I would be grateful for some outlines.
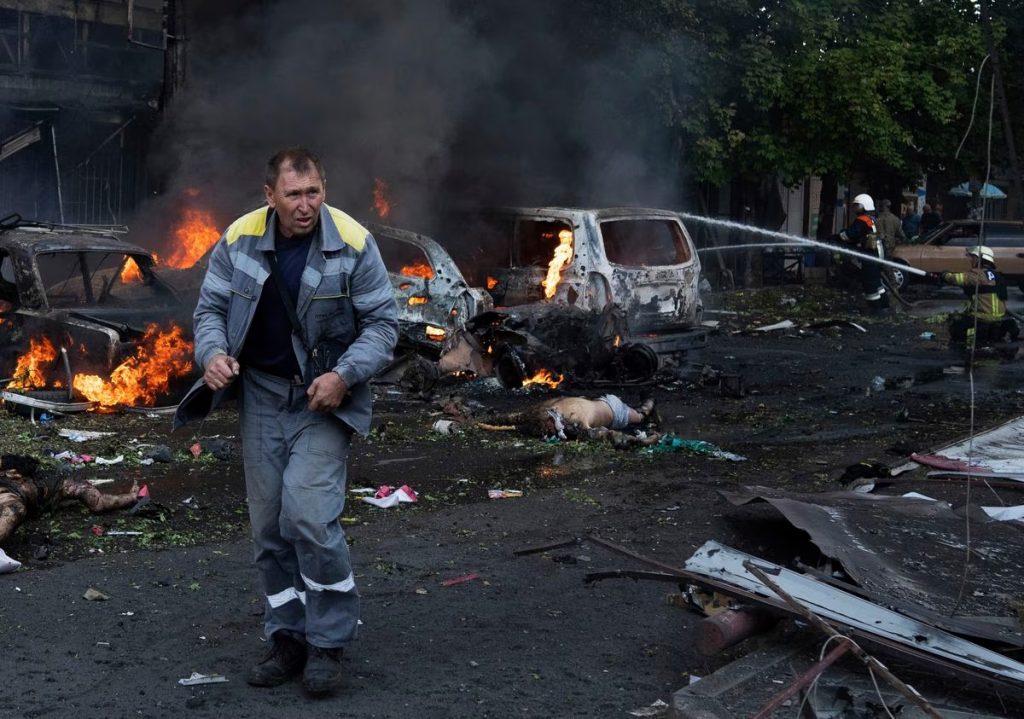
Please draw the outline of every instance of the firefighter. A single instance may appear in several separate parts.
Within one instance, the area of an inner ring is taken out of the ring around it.
[[[879,237],[874,219],[870,213],[875,212],[875,203],[870,195],[862,193],[853,198],[851,205],[855,218],[850,226],[830,238],[831,242],[846,244],[862,253],[884,258],[884,246]],[[869,312],[876,314],[884,312],[889,306],[887,294],[882,282],[882,266],[875,262],[860,260],[859,277],[864,296]]]
[[[1006,303],[1007,289],[1002,277],[996,270],[994,252],[984,245],[967,248],[966,253],[972,267],[966,272],[929,273],[929,279],[939,284],[951,284],[961,287],[967,299],[967,303],[962,312],[952,317],[949,326],[951,343],[964,345],[969,348],[977,341],[983,344],[1002,341],[1008,334],[1011,341],[1016,341],[1019,334],[1019,328],[1015,320],[1007,315]]]

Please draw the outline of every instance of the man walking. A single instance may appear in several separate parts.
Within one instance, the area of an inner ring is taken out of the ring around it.
[[[325,694],[341,686],[341,649],[356,637],[360,609],[347,544],[338,519],[344,507],[348,450],[352,433],[367,434],[371,417],[370,378],[391,359],[397,339],[397,313],[389,278],[372,235],[348,215],[325,204],[325,176],[319,159],[305,148],[292,148],[276,153],[267,164],[264,191],[268,205],[240,217],[227,228],[212,252],[195,313],[195,357],[205,373],[178,407],[174,427],[203,417],[230,395],[238,398],[245,476],[256,563],[266,597],[264,631],[271,645],[267,656],[250,671],[247,681],[254,686],[276,686],[301,673],[304,687],[312,694]]]

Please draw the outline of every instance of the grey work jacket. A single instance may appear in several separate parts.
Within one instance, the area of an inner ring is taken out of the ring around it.
[[[334,369],[348,385],[348,396],[333,414],[363,436],[370,430],[372,396],[367,382],[392,359],[398,335],[397,311],[390,279],[371,233],[345,213],[324,204],[320,208],[319,228],[302,275],[296,308],[306,337],[311,344],[323,339],[340,340],[347,348]],[[237,358],[242,349],[270,269],[266,255],[274,249],[276,215],[267,206],[246,214],[231,224],[214,247],[194,315],[195,357],[200,368],[205,368],[212,357],[221,352]],[[213,393],[200,378],[179,405],[174,418],[174,429],[202,418],[237,391],[235,384]],[[307,351],[293,332],[290,338],[300,368],[307,373]],[[284,341],[284,338],[261,338],[261,341]],[[302,377],[307,384],[313,377]]]

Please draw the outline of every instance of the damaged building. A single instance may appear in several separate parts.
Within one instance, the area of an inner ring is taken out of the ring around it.
[[[144,164],[149,139],[160,113],[183,80],[184,67],[183,45],[176,41],[183,22],[183,3],[167,0],[0,0],[0,195],[0,208],[32,219],[64,223],[112,225],[122,224],[149,190]]]

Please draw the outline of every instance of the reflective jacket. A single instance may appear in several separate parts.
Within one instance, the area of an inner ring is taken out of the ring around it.
[[[391,360],[398,336],[397,311],[390,279],[371,234],[344,212],[323,204],[320,210],[319,224],[301,279],[296,309],[309,345],[325,339],[336,340],[346,347],[334,369],[348,385],[348,395],[334,414],[360,434],[367,434],[370,428],[372,399],[368,381]],[[205,368],[214,355],[222,353],[237,358],[243,347],[265,283],[270,274],[267,253],[274,250],[276,215],[268,206],[244,215],[229,226],[213,249],[194,315],[195,355],[198,367]],[[203,417],[236,391],[236,383],[214,393],[200,378],[181,402],[174,418],[174,428]],[[306,349],[293,331],[290,338],[300,369],[307,375],[308,356]],[[285,338],[264,338],[260,341],[281,341]],[[314,378],[303,376],[307,384]]]
[[[980,321],[992,322],[1004,319],[1006,315],[1006,305],[1007,291],[1002,279],[993,269],[987,267],[971,268],[968,272],[957,273],[947,272],[942,274],[943,282],[961,286],[968,300],[964,310],[965,314],[973,315]]]
[[[866,213],[857,216],[851,226],[839,232],[839,238],[843,241],[853,245],[864,252],[870,254],[876,254],[880,257],[884,257],[884,246],[880,243],[874,219]]]

